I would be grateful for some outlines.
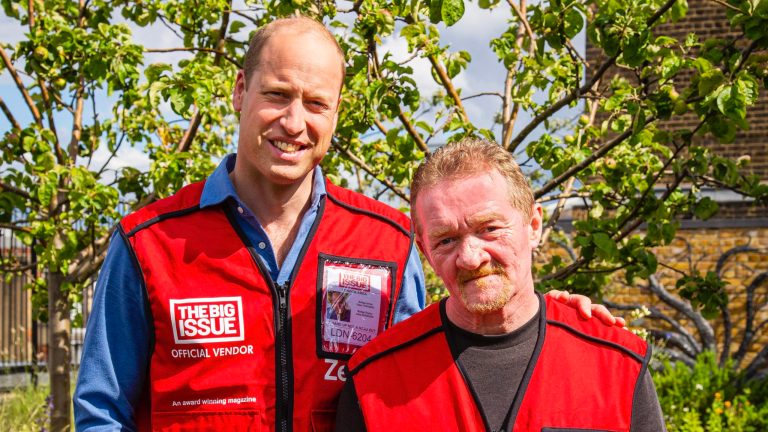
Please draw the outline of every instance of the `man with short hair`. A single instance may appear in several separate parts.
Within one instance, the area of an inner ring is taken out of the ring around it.
[[[437,431],[517,431],[594,430],[662,432],[666,427],[648,368],[651,351],[645,342],[629,332],[592,320],[582,320],[574,310],[535,293],[531,268],[533,251],[538,246],[542,231],[542,209],[512,156],[497,144],[478,140],[467,140],[445,146],[432,154],[417,170],[411,189],[412,214],[419,246],[451,295],[398,325],[358,351],[349,362],[349,378],[340,398],[336,431],[432,430]]]
[[[286,431],[331,430],[349,356],[388,327],[423,308],[425,294],[421,265],[414,246],[409,218],[393,208],[325,181],[318,165],[329,148],[336,124],[344,75],[344,56],[336,40],[322,24],[303,16],[277,20],[260,29],[252,39],[233,92],[233,106],[241,114],[237,154],[226,157],[206,181],[187,186],[175,194],[125,217],[116,229],[97,284],[74,400],[77,429],[272,430]],[[337,316],[327,315],[329,292],[342,294],[350,313]]]

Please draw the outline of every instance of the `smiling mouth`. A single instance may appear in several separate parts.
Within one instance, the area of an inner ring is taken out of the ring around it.
[[[294,153],[299,151],[307,147],[299,144],[290,143],[283,141],[275,140],[271,140],[272,145],[282,151],[288,153]]]

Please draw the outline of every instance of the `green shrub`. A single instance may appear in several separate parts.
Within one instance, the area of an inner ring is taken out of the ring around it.
[[[684,364],[665,361],[661,370],[654,373],[654,380],[669,432],[762,432],[768,430],[768,379],[743,382],[740,373],[734,370],[729,360],[724,367],[719,367],[713,352],[705,352],[698,357],[694,367],[690,368]]]
[[[0,395],[0,424],[3,430],[24,432],[25,431],[40,431],[47,430],[48,426],[49,406],[49,388],[42,386],[35,387],[31,386],[17,388],[6,394]]]

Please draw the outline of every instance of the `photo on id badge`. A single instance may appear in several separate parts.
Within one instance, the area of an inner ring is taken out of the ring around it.
[[[332,358],[345,358],[351,355],[360,347],[375,337],[384,327],[388,305],[386,299],[393,288],[395,263],[355,260],[347,258],[321,255],[318,283],[318,315],[322,317],[318,330],[318,346],[320,356]]]

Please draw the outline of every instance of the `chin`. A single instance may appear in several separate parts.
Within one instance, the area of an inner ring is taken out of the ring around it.
[[[270,176],[273,183],[278,184],[285,185],[289,185],[294,184],[303,180],[312,173],[312,167],[309,169],[301,169],[279,170],[273,171]]]

